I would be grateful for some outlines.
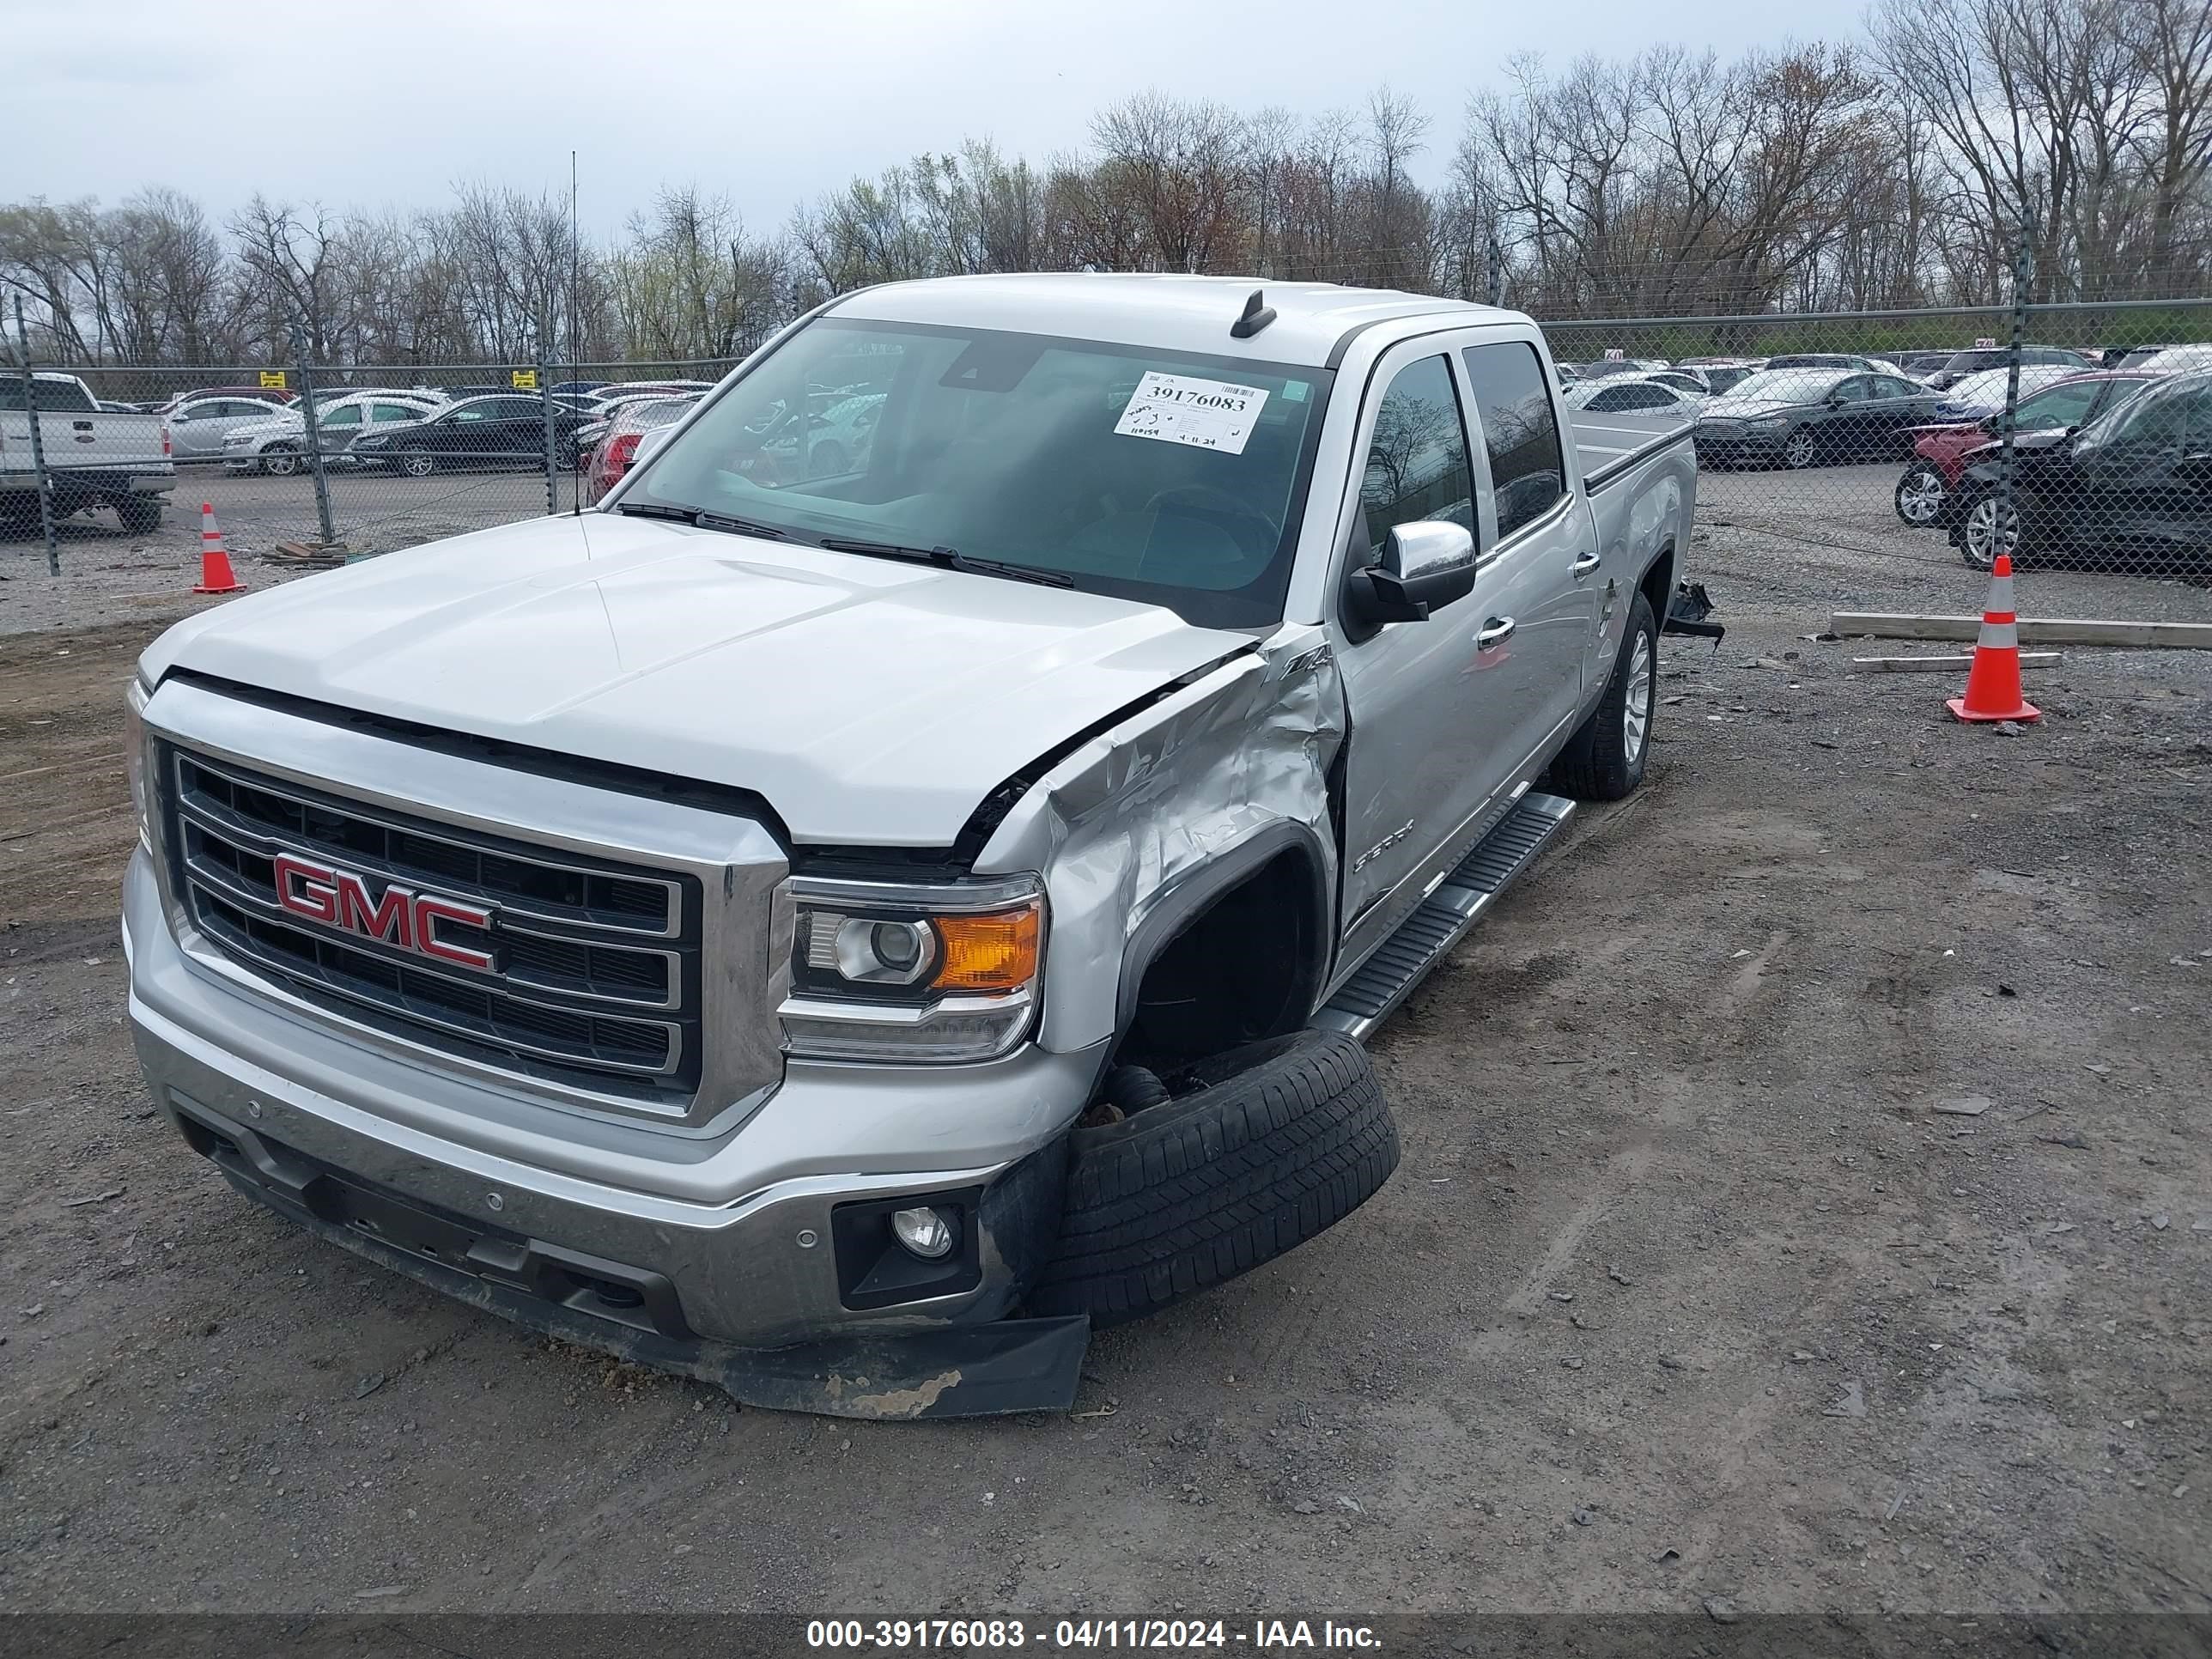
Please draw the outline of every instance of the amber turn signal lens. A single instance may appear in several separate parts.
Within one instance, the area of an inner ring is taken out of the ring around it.
[[[931,982],[935,988],[956,992],[1003,992],[1018,988],[1032,980],[1039,965],[1040,914],[1034,906],[1016,910],[981,915],[939,916],[933,920],[943,949],[939,968]]]

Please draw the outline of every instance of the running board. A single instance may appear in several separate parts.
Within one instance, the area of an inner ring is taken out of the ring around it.
[[[1525,869],[1574,811],[1574,802],[1563,798],[1531,793],[1526,795],[1452,871],[1315,1016],[1314,1026],[1345,1032],[1363,1042],[1473,927],[1486,907]]]

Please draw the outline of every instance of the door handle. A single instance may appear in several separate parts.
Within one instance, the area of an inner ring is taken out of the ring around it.
[[[1601,556],[1598,552],[1589,551],[1578,556],[1571,567],[1571,574],[1578,578],[1584,576],[1601,564]]]
[[[1504,643],[1516,630],[1516,623],[1512,617],[1492,617],[1486,619],[1485,626],[1474,637],[1479,650],[1490,650]]]

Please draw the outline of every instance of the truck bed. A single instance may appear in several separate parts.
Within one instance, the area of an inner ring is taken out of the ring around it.
[[[1689,438],[1692,426],[1672,416],[1618,413],[1591,415],[1570,412],[1568,423],[1580,458],[1581,470],[1586,490],[1594,494],[1625,476],[1636,462],[1672,443]]]

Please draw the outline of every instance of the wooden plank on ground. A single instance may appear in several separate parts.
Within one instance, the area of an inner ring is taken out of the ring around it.
[[[1966,670],[1972,666],[1972,654],[1944,654],[1901,657],[1853,658],[1853,667],[1880,672],[1914,672]],[[2063,662],[2063,653],[2056,652],[2022,652],[2020,659],[2022,668],[2053,666]]]
[[[2017,625],[2021,643],[2212,649],[2212,623],[2076,619],[2021,619]],[[1839,612],[1832,614],[1828,631],[1839,635],[1971,641],[1979,636],[1980,617],[1910,614]]]

